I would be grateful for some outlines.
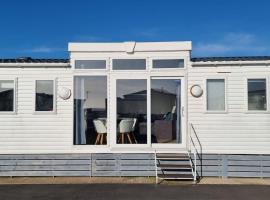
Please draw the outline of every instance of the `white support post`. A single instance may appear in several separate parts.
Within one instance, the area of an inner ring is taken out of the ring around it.
[[[194,182],[198,181],[197,180],[197,157],[195,152],[195,150],[193,155],[194,157]]]
[[[189,141],[189,149],[188,149],[191,154],[191,125],[189,122],[188,127],[189,125],[188,129]]]
[[[157,163],[156,150],[155,151],[155,168],[156,180],[156,184],[158,184],[158,180],[157,171]]]

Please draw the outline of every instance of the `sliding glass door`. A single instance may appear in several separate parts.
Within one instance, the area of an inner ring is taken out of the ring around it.
[[[177,78],[165,78],[167,77],[162,78],[151,78],[151,143],[154,144],[156,143],[161,144],[180,144],[182,140],[181,135],[181,111],[180,113],[181,107],[181,79]]]
[[[183,79],[176,77],[150,77],[146,75],[141,75],[130,77],[127,75],[115,75],[111,80],[111,123],[113,138],[112,137],[113,144],[112,145],[128,147],[142,145],[146,147],[174,147],[183,145],[185,137],[182,134],[184,126],[183,120],[184,116],[183,103]]]

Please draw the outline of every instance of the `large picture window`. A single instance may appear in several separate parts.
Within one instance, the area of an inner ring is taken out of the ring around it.
[[[74,144],[79,145],[103,145],[107,144],[107,76],[76,76],[74,79]]]
[[[223,79],[207,79],[206,83],[207,97],[206,102],[207,100],[207,111],[225,111],[225,80]]]
[[[39,111],[43,112],[44,111],[54,111],[54,81],[52,80],[37,80],[36,83],[35,102],[35,111]]]
[[[253,111],[259,110],[257,111],[263,111],[267,110],[267,106],[266,85],[266,79],[248,79],[248,110]]]
[[[0,80],[0,112],[13,112],[15,108],[14,107],[14,97],[15,95],[14,80]]]

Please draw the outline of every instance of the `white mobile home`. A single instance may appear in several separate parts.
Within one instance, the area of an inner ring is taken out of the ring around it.
[[[69,43],[70,59],[34,59],[27,57],[15,59],[0,59],[0,176],[156,176],[160,178],[180,178],[195,179],[199,176],[246,177],[270,177],[270,100],[268,96],[270,71],[269,72],[270,57],[219,57],[191,58],[191,42],[126,42],[122,43]]]

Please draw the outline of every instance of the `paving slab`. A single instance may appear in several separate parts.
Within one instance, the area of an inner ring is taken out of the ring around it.
[[[0,177],[0,185],[13,184],[155,184],[155,177],[11,177]],[[202,185],[208,184],[215,185],[213,184],[222,185],[236,185],[234,184],[243,185],[270,185],[270,178],[229,178],[209,177],[205,177],[197,184]],[[160,184],[171,185],[189,185],[194,183],[191,181],[161,181]]]

